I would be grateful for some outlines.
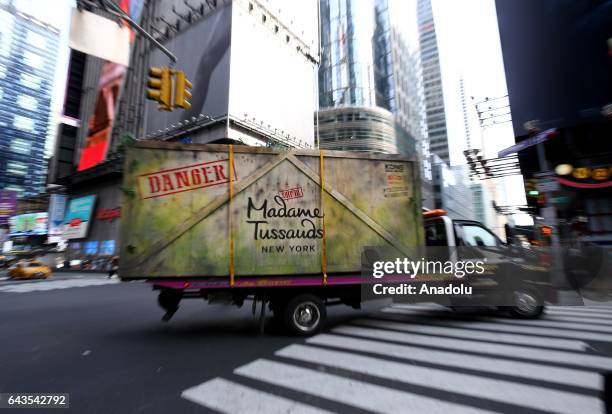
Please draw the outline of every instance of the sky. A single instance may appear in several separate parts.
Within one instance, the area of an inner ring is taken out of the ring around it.
[[[507,87],[496,12],[495,0],[433,0],[433,8],[440,51],[443,83],[445,90],[445,103],[447,110],[447,124],[449,132],[449,140],[461,141],[464,134],[463,120],[458,91],[459,77],[463,77],[467,97],[474,96],[474,102],[480,102],[487,98],[497,98],[507,96]],[[499,151],[514,144],[514,134],[511,121],[484,128],[472,128],[472,135],[480,135],[483,151],[486,158],[496,158]],[[499,205],[522,205],[526,203],[522,176],[518,175],[496,180]],[[516,224],[531,224],[531,219],[526,215],[514,216]],[[457,163],[465,164],[462,153],[455,148],[452,158]],[[471,99],[468,103],[474,109]]]
[[[449,140],[451,144],[451,165],[465,165],[466,161],[462,152],[465,148],[465,132],[462,108],[459,91],[459,80],[463,78],[467,102],[467,107],[470,118],[470,133],[472,137],[472,146],[482,150],[487,158],[496,158],[499,151],[514,144],[514,133],[510,122],[480,129],[474,103],[488,98],[495,98],[507,96],[507,88],[496,13],[495,0],[432,0],[432,4],[439,50]],[[415,37],[417,32],[415,13],[417,0],[389,0],[395,12],[392,16],[410,44]],[[521,175],[496,180],[499,205],[522,205],[526,203]],[[530,224],[531,220],[528,215],[515,216],[516,224]]]

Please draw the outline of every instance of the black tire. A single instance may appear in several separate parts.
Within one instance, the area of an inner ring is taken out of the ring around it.
[[[544,306],[540,295],[535,290],[526,288],[517,290],[514,292],[513,299],[514,306],[509,307],[509,311],[512,316],[516,318],[527,319],[534,319],[538,318],[543,314]]]
[[[311,294],[300,294],[289,301],[284,308],[283,317],[284,326],[290,333],[301,336],[310,336],[320,331],[324,324],[326,319],[326,308],[324,303],[318,296]]]

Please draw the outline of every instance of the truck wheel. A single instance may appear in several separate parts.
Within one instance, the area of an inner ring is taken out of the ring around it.
[[[295,297],[286,304],[284,311],[284,323],[287,329],[294,334],[305,336],[309,336],[314,334],[320,330],[326,318],[326,307],[322,300],[317,296],[310,294],[303,294]]]
[[[510,314],[516,318],[533,319],[540,317],[543,312],[544,307],[540,296],[534,291],[530,289],[522,289],[514,292],[513,300],[514,302],[514,306],[510,307]]]

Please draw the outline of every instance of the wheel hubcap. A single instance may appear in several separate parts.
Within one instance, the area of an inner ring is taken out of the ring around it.
[[[320,319],[320,315],[318,309],[314,303],[310,302],[305,302],[296,307],[293,317],[295,325],[302,331],[306,332],[314,330],[318,326]]]
[[[528,314],[534,312],[538,305],[538,300],[531,294],[527,292],[515,292],[516,300],[516,306],[520,312]]]

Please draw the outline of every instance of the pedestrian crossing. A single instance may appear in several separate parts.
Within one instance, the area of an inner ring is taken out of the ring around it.
[[[76,279],[46,280],[27,282],[20,282],[4,285],[0,285],[0,293],[25,293],[45,291],[82,287],[98,286],[121,283],[119,279],[95,278],[80,278]]]
[[[437,305],[395,305],[366,317],[360,318],[284,348],[236,368],[232,373],[206,381],[182,392],[183,398],[212,410],[224,413],[325,413],[330,412],[363,413],[367,412],[486,413],[604,413],[602,372],[612,371],[612,358],[597,351],[598,347],[611,345],[612,333],[609,328],[612,317],[612,307],[550,307],[541,320],[508,319],[501,315],[471,312],[458,314]]]

